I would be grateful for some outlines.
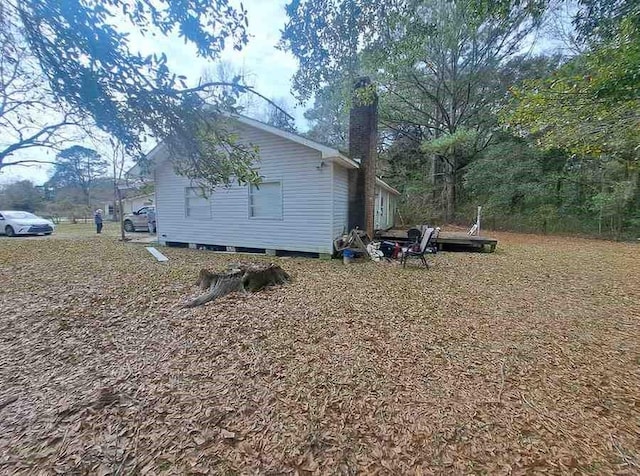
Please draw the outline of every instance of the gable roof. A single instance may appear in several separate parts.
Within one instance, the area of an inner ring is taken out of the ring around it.
[[[359,167],[356,161],[349,158],[337,149],[312,140],[298,134],[281,129],[249,117],[237,114],[230,114],[229,117],[240,123],[272,134],[318,151],[320,152],[323,159],[331,160],[339,163],[343,166],[350,169],[355,169]]]
[[[328,146],[295,133],[284,130],[254,119],[238,114],[228,114],[228,117],[240,123],[277,136],[282,138],[302,145],[320,152],[322,158],[336,163],[348,169],[357,169],[360,167],[358,162],[348,157],[337,149]],[[160,153],[166,149],[164,142],[159,142],[146,156],[153,161]],[[376,176],[376,184],[386,191],[395,195],[399,195],[401,193]],[[140,175],[140,169],[137,164],[126,173],[132,175]]]
[[[241,123],[267,132],[316,150],[320,152],[323,159],[331,160],[340,164],[349,169],[358,169],[360,163],[348,157],[338,150],[302,136],[267,124],[262,122],[242,115],[235,114],[229,116]],[[376,176],[376,184],[386,191],[399,196],[400,192],[386,183],[381,179]]]
[[[383,189],[394,195],[401,195],[401,193],[397,190],[389,185],[381,179],[377,177],[376,178],[376,185],[381,186],[379,187]]]

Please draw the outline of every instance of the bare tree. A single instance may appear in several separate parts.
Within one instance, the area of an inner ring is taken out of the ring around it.
[[[40,147],[58,149],[70,139],[70,135],[78,124],[69,111],[53,97],[46,78],[42,74],[19,29],[4,7],[0,5],[0,170],[10,165],[23,164],[51,163],[49,161],[27,158],[12,159],[16,154]]]
[[[124,216],[122,197],[122,194],[119,185],[122,181],[123,176],[126,163],[126,154],[125,147],[120,143],[112,139],[109,142],[112,148],[111,161],[113,175],[114,193],[115,211],[120,227],[121,241],[125,241]]]
[[[561,52],[564,57],[573,57],[584,53],[587,49],[587,45],[580,41],[579,34],[575,27],[573,21],[580,9],[580,4],[578,0],[551,0],[548,11],[544,18],[543,30],[545,34],[546,40],[552,43],[554,52]]]
[[[293,108],[289,100],[285,97],[273,98],[273,104],[266,104],[263,109],[262,113],[258,115],[258,119],[259,119],[272,126],[291,132],[296,132],[295,122],[293,118],[289,113]]]
[[[237,83],[241,84],[251,89],[255,89],[256,75],[249,70],[244,65],[240,67],[227,60],[222,60],[212,67],[208,67],[203,70],[200,80],[203,84],[210,83],[216,83],[227,84],[230,86],[224,86],[220,89],[225,90],[230,94],[234,93],[231,84]],[[244,94],[236,99],[235,103],[235,107],[238,112],[252,117],[259,109],[258,96],[251,94]],[[208,96],[204,96],[206,101]]]
[[[433,198],[442,204],[444,220],[453,220],[461,173],[475,155],[490,143],[496,124],[495,111],[505,97],[505,90],[499,83],[499,70],[508,63],[520,63],[527,57],[522,53],[526,40],[536,34],[539,21],[525,8],[512,8],[506,18],[489,16],[474,19],[471,7],[466,2],[448,2],[444,0],[435,0],[421,4],[408,24],[414,28],[419,24],[418,33],[404,35],[403,41],[392,41],[393,34],[387,39],[397,47],[392,56],[399,57],[402,51],[411,51],[399,61],[392,61],[387,70],[376,77],[386,92],[381,103],[381,122],[391,129],[410,123],[419,127],[421,142],[435,141],[435,147],[427,147],[432,158],[431,178],[435,194]],[[374,62],[384,60],[383,52],[375,49],[371,55]],[[420,45],[410,50],[410,45]]]
[[[17,90],[16,95],[5,93],[0,134],[5,142],[0,152],[3,165],[49,162],[45,160],[17,157],[12,162],[5,160],[19,151],[37,147],[60,147],[69,128],[76,124],[103,131],[126,146],[127,155],[146,166],[145,142],[148,138],[164,142],[170,151],[176,172],[210,189],[233,182],[258,183],[260,178],[253,165],[258,158],[257,148],[240,142],[225,122],[229,112],[235,112],[235,101],[246,92],[269,101],[264,96],[237,80],[200,82],[193,86],[187,84],[188,78],[170,70],[166,53],[143,56],[129,37],[132,30],[144,35],[175,35],[197,48],[198,57],[217,62],[228,45],[240,51],[248,41],[246,11],[242,5],[235,7],[227,0],[208,2],[189,0],[179,2],[147,0],[136,0],[134,9],[128,0],[85,0],[61,4],[59,0],[3,0],[0,30],[3,34],[4,79],[0,87],[5,91]]]

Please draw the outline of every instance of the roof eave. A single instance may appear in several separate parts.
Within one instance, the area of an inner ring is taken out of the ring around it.
[[[395,195],[400,196],[401,194],[399,191],[389,185],[381,179],[377,177],[376,178],[376,184],[382,188],[383,189]]]
[[[153,149],[146,154],[146,158],[148,162],[148,173],[143,174],[142,169],[139,164],[135,164],[124,174],[130,177],[134,177],[142,179],[151,178],[155,167],[164,159],[167,157],[167,154],[162,155],[160,154],[166,150],[166,146],[164,141],[160,141],[155,145]],[[162,160],[157,160],[159,158]]]
[[[228,114],[228,117],[241,123],[273,134],[280,137],[302,145],[320,152],[323,159],[335,160],[337,158],[346,159],[345,165],[353,169],[352,165],[346,165],[351,160],[342,155],[339,150],[318,143],[312,140],[295,133],[289,132],[279,128],[269,125],[257,120],[244,116],[236,114]]]
[[[329,154],[325,155],[323,152],[322,157],[324,159],[331,160],[331,161],[340,165],[348,169],[358,169],[359,165],[351,159],[341,154]]]

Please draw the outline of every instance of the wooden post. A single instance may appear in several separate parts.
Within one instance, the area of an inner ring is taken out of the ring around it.
[[[481,213],[482,207],[480,206],[478,206],[477,211],[477,220],[476,225],[477,223],[476,235],[479,236],[480,236],[481,232]]]

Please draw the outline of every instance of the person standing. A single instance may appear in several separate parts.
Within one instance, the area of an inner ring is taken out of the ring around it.
[[[101,209],[97,209],[94,214],[94,222],[96,226],[96,228],[97,234],[101,234],[101,233],[103,226],[103,220],[102,211]]]
[[[155,234],[156,232],[156,215],[155,210],[154,208],[150,208],[147,213],[148,227],[149,233],[151,234]]]

